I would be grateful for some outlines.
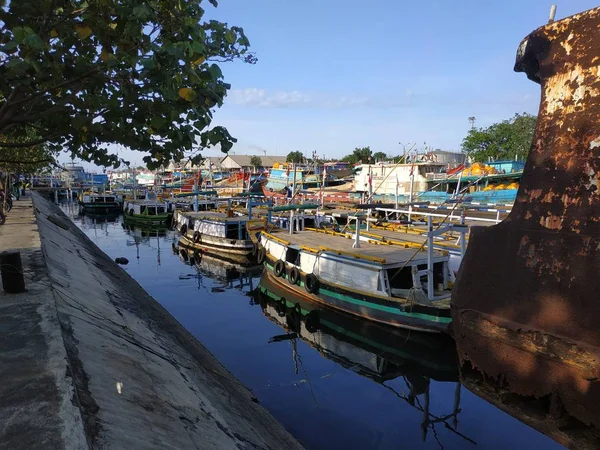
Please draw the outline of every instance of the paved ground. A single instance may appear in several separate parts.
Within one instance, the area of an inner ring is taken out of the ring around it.
[[[50,448],[87,448],[79,409],[71,403],[74,392],[67,370],[67,358],[57,318],[55,300],[49,285],[49,279],[41,252],[39,235],[30,196],[14,202],[14,207],[8,215],[6,223],[0,227],[0,250],[17,249],[21,253],[27,293],[6,295],[0,290],[0,448],[19,449]]]
[[[17,247],[22,251],[29,291],[25,295],[0,295],[0,448],[21,449],[47,448],[178,449],[300,449],[300,445],[213,356],[127,274],[94,245],[58,208],[34,194],[37,223],[34,219],[28,199],[16,204],[5,225],[0,227],[0,248]],[[42,258],[37,228],[40,232],[43,252]]]

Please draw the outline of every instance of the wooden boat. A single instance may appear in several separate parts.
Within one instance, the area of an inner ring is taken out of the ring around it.
[[[201,258],[204,252],[223,259],[244,264],[249,264],[256,261],[256,247],[254,242],[251,238],[250,233],[258,231],[263,228],[264,220],[258,220],[250,221],[248,215],[236,215],[218,212],[207,211],[203,212],[186,212],[178,210],[174,213],[174,225],[181,235],[180,244],[190,247],[196,254],[192,256]]]
[[[137,224],[141,226],[168,226],[171,217],[167,209],[166,203],[154,200],[146,200],[142,201],[130,200],[125,202],[124,207],[124,218],[125,222]]]
[[[112,211],[118,211],[121,206],[116,195],[104,193],[83,193],[79,201],[80,206],[87,211],[96,211],[98,214],[103,212],[108,213]]]
[[[451,323],[450,304],[450,283],[449,254],[429,247],[426,251],[420,246],[379,244],[371,242],[360,242],[360,231],[353,241],[345,236],[330,232],[317,233],[315,229],[291,234],[261,232],[258,251],[258,263],[264,262],[268,275],[276,282],[287,285],[298,296],[364,318],[396,327],[429,332],[447,332]]]

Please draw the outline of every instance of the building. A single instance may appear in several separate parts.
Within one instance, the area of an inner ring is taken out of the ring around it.
[[[428,155],[432,155],[434,161],[439,163],[446,164],[447,166],[452,168],[465,163],[466,157],[465,153],[446,151],[438,149],[428,153]]]
[[[243,169],[246,170],[250,170],[254,169],[250,162],[253,155],[227,155],[221,162],[221,166],[223,170],[227,170],[234,171]],[[274,163],[283,164],[286,162],[286,156],[269,156],[255,155],[261,159],[261,167],[266,169],[271,168],[276,164]]]

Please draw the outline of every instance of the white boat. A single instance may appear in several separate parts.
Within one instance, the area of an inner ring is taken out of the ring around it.
[[[201,258],[205,252],[221,258],[245,264],[249,264],[256,261],[256,247],[249,233],[255,232],[263,228],[264,221],[260,220],[249,220],[248,215],[229,215],[225,213],[209,211],[201,212],[189,212],[176,210],[174,214],[174,225],[181,235],[180,244],[191,248],[194,252],[194,258]]]

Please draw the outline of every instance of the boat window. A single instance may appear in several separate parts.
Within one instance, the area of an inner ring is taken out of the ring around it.
[[[154,207],[148,207],[148,215],[156,215],[156,208]]]
[[[227,224],[226,238],[231,239],[238,239],[239,237],[239,224],[235,223],[231,224]]]
[[[402,289],[406,290],[413,287],[412,278],[412,270],[410,266],[408,266],[401,269],[400,268],[390,269],[387,270],[387,274],[389,282],[389,285],[392,291],[392,295],[395,289]]]
[[[290,247],[287,248],[286,257],[286,262],[296,265],[299,265],[299,256],[300,254],[299,249],[298,249]]]
[[[157,214],[165,214],[165,207],[158,207],[157,210]]]
[[[145,213],[147,208],[145,207],[147,206],[140,206],[140,214],[144,214]]]

